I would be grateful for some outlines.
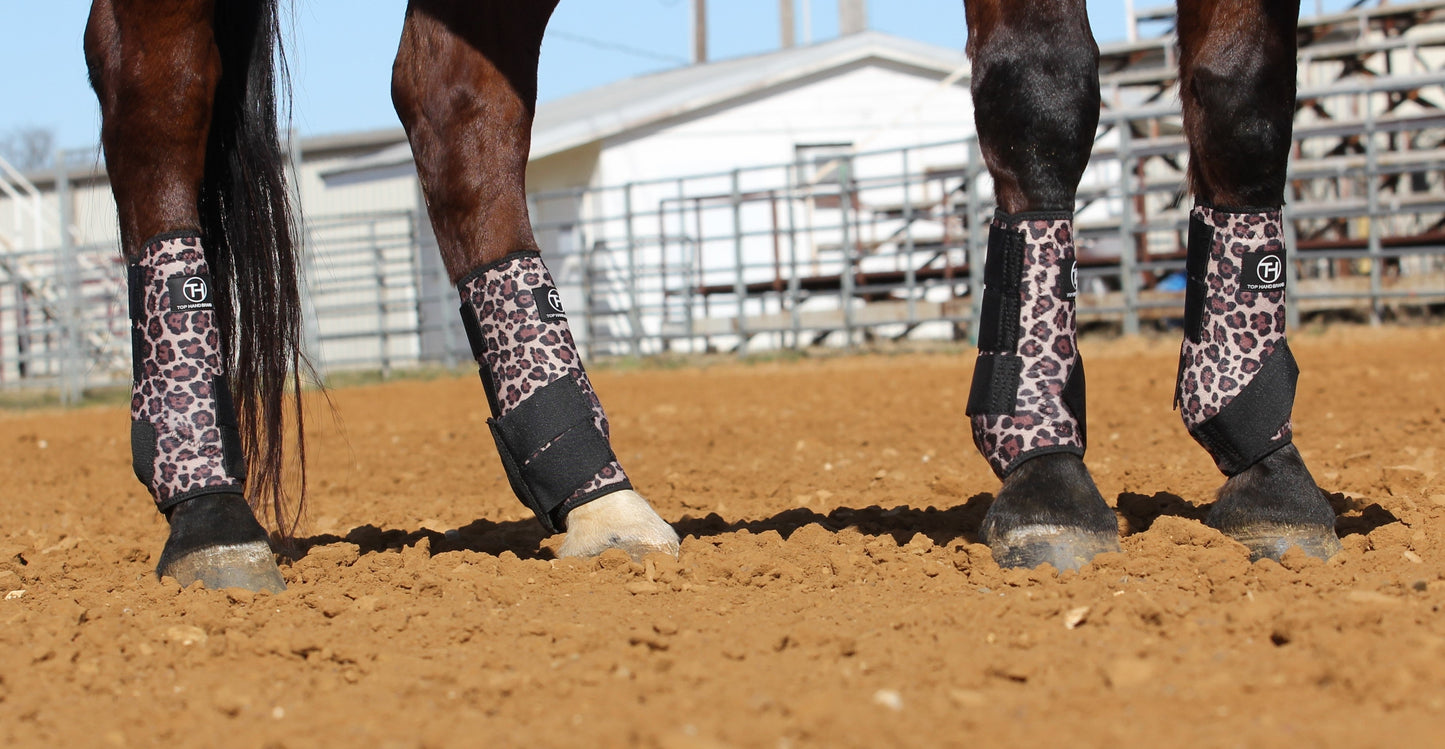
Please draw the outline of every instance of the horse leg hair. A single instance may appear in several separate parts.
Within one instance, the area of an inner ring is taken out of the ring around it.
[[[1298,0],[1179,0],[1180,92],[1190,152],[1189,181],[1198,202],[1193,220],[1205,227],[1197,247],[1191,226],[1191,266],[1203,264],[1211,253],[1224,258],[1238,246],[1247,252],[1263,247],[1285,258],[1280,208],[1283,203],[1295,105]],[[1205,522],[1244,543],[1253,558],[1279,558],[1293,545],[1316,557],[1328,558],[1341,548],[1334,530],[1335,515],[1292,441],[1290,415],[1293,385],[1284,396],[1274,387],[1273,402],[1249,404],[1252,411],[1270,411],[1285,424],[1271,441],[1231,464],[1209,440],[1201,439],[1228,476]],[[1191,343],[1188,330],[1181,358],[1181,408],[1192,431],[1200,426],[1190,414],[1191,396],[1198,404],[1197,375],[1205,371],[1230,373],[1231,340],[1242,337],[1223,320],[1211,320],[1205,312],[1205,323],[1195,331],[1216,328],[1214,346]],[[1220,300],[1259,321],[1251,332],[1270,347],[1273,360],[1290,359],[1284,337],[1283,288],[1274,293],[1233,296]],[[1265,315],[1251,310],[1269,303]],[[1260,459],[1254,454],[1273,449]]]
[[[983,536],[1002,566],[1077,568],[1100,552],[1118,551],[1117,522],[1082,462],[1084,429],[1082,361],[1076,355],[1073,293],[1064,288],[1074,267],[1072,219],[1077,186],[1090,155],[1099,115],[1098,50],[1089,26],[1084,0],[965,0],[978,142],[994,183],[999,210],[990,228],[989,283],[1003,288],[985,289],[983,330],[969,409],[976,443],[1004,482],[981,527]]]
[[[542,36],[557,0],[521,3],[504,0],[410,0],[393,75],[393,102],[408,134],[443,262],[463,298],[462,315],[470,322],[469,333],[500,436],[511,409],[570,377],[577,383],[595,418],[596,434],[584,429],[593,455],[607,455],[596,478],[567,497],[552,491],[549,501],[538,500],[544,489],[527,484],[522,464],[531,450],[509,451],[501,436],[496,437],[517,494],[549,528],[568,532],[559,553],[565,556],[590,556],[618,547],[636,558],[653,551],[677,554],[677,535],[630,486],[607,446],[607,422],[579,360],[561,310],[541,318],[536,283],[518,296],[516,290],[526,277],[551,285],[530,226],[524,183],[535,106],[537,65]],[[548,388],[506,377],[498,342],[505,341],[507,357],[549,362]],[[528,340],[513,339],[509,328],[521,315]],[[489,318],[484,311],[505,308],[509,311]],[[501,288],[513,289],[509,297],[494,295]],[[510,435],[526,429],[506,429]]]
[[[85,34],[86,59],[102,111],[102,140],[109,177],[118,207],[123,254],[134,264],[144,263],[148,251],[165,244],[152,238],[181,235],[198,238],[204,229],[198,203],[205,175],[205,162],[213,101],[221,73],[221,58],[212,29],[213,2],[143,2],[139,0],[95,0]],[[231,483],[218,492],[202,492],[163,508],[171,528],[156,574],[176,578],[183,586],[199,581],[208,588],[233,587],[277,591],[285,588],[264,532],[241,492],[239,483]],[[212,345],[210,366],[219,373],[219,345]],[[152,415],[162,423],[176,424],[175,414]],[[213,325],[213,312],[205,314],[206,325]],[[162,379],[155,386],[169,386]]]

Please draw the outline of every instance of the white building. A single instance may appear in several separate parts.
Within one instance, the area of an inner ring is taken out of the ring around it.
[[[573,321],[580,338],[657,335],[671,319],[664,310],[684,287],[732,283],[737,261],[757,267],[744,274],[748,282],[779,275],[760,267],[776,260],[782,232],[789,232],[788,253],[803,253],[802,262],[822,262],[842,245],[837,181],[894,178],[905,169],[956,168],[970,157],[960,141],[974,131],[967,62],[962,53],[874,32],[865,32],[810,46],[688,67],[623,81],[539,106],[536,116],[527,180],[533,221],[570,309],[618,313]],[[343,210],[352,200],[371,211],[378,191],[399,197],[414,183],[414,169],[408,144],[402,141],[353,158],[307,160],[317,178],[303,183],[303,201],[311,212]],[[811,182],[819,184],[805,200],[767,199],[759,194]],[[635,285],[618,279],[635,277],[607,263],[669,269],[666,279],[644,271]],[[875,189],[871,197],[902,205],[904,189]],[[779,215],[779,200],[795,213],[790,221]],[[909,164],[899,163],[904,149],[913,149]],[[602,257],[631,248],[629,258]],[[911,199],[925,198],[920,184]],[[733,193],[741,204],[734,216]],[[439,306],[437,315],[456,314]]]

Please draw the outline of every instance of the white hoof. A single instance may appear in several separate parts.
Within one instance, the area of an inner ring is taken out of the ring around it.
[[[567,533],[557,553],[562,557],[592,557],[614,548],[623,550],[638,562],[648,553],[663,552],[676,557],[679,552],[679,539],[674,529],[655,512],[644,498],[632,490],[622,490],[607,495],[570,511],[567,517]]]

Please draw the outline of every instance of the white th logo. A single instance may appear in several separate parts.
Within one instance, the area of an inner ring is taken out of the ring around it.
[[[182,293],[188,303],[200,303],[206,301],[208,292],[207,285],[204,279],[200,277],[191,277],[185,281],[182,287]]]
[[[1282,275],[1283,266],[1280,257],[1276,255],[1267,255],[1261,259],[1257,267],[1257,273],[1262,284],[1273,284],[1278,282]]]
[[[1078,276],[1078,266],[1076,262],[1070,265],[1070,287],[1075,292],[1079,291]]]
[[[559,292],[556,288],[548,289],[547,296],[547,300],[551,308],[559,313],[563,311],[561,296]]]

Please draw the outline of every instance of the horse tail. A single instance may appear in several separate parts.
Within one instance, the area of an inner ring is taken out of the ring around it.
[[[248,499],[257,516],[285,538],[292,538],[304,513],[306,493],[304,426],[301,398],[301,369],[309,367],[302,352],[302,314],[298,283],[298,239],[285,172],[285,156],[279,134],[279,100],[289,101],[284,52],[280,44],[278,0],[216,2],[213,29],[222,64],[215,96],[200,201],[200,211],[208,262],[215,282],[218,315],[248,470]],[[287,491],[287,411],[294,413],[296,462],[299,466],[299,489]]]

